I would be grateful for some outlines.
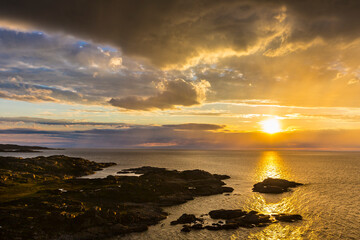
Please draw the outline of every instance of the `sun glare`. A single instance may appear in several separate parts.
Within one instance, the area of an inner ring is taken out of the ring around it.
[[[277,133],[282,131],[281,128],[279,120],[275,119],[268,119],[261,122],[260,123],[262,127],[262,131],[267,133],[272,134]]]

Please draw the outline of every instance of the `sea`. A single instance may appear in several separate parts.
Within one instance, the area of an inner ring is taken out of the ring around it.
[[[360,152],[314,151],[250,151],[160,150],[131,150],[97,149],[67,149],[46,151],[39,153],[1,153],[2,156],[32,157],[37,156],[64,155],[84,158],[98,162],[114,162],[118,165],[107,168],[87,177],[92,178],[104,177],[115,174],[122,169],[145,166],[164,167],[170,169],[183,170],[200,169],[213,173],[230,175],[231,179],[225,180],[227,186],[233,187],[234,191],[230,195],[222,194],[196,198],[184,204],[163,208],[169,214],[168,218],[156,225],[149,227],[148,231],[140,233],[133,233],[126,236],[112,238],[112,240],[120,239],[135,240],[151,239],[155,240],[168,239],[174,240],[183,239],[274,239],[360,239]],[[303,216],[303,220],[295,223],[275,223],[266,227],[242,228],[235,230],[210,231],[204,230],[185,233],[181,232],[181,225],[171,226],[170,222],[177,219],[184,213],[199,215],[205,214],[214,209],[234,209],[253,210],[268,214],[277,213],[286,213],[299,214]],[[294,191],[281,194],[264,194],[252,192],[252,185],[269,177],[282,178],[305,184],[292,190]]]

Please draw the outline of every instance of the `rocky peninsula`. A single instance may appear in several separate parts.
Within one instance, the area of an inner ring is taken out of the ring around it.
[[[98,163],[80,158],[74,158],[60,155],[58,156],[28,158],[0,157],[0,239],[100,239],[132,232],[147,230],[148,226],[155,224],[168,216],[161,207],[183,203],[196,197],[234,191],[231,187],[226,187],[222,180],[230,177],[223,175],[216,175],[200,170],[178,171],[161,168],[145,167],[125,170],[124,172],[132,172],[142,174],[138,177],[124,176],[109,176],[103,179],[96,179],[76,178],[113,165],[115,163]]]
[[[24,146],[12,144],[0,144],[0,152],[41,152],[41,150],[56,150],[58,149],[44,147],[36,146]]]

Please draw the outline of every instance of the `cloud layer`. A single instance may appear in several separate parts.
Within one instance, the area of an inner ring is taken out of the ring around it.
[[[109,101],[110,104],[117,107],[134,110],[145,110],[160,109],[162,110],[167,109],[171,109],[177,106],[188,106],[197,105],[201,103],[205,100],[206,93],[211,84],[205,80],[197,82],[187,82],[182,79],[177,79],[172,81],[163,81],[158,87],[160,92],[153,96],[143,98],[134,96],[131,96],[117,99],[113,98]]]
[[[134,127],[119,129],[94,129],[82,131],[54,131],[20,128],[0,130],[0,136],[8,143],[30,144],[29,141],[31,138],[31,144],[42,144],[47,146],[89,148],[167,148],[190,149],[311,149],[334,150],[360,150],[359,138],[360,134],[359,130],[326,130],[286,132],[275,135],[268,135],[258,132],[239,133],[225,132],[214,132],[205,127],[200,125],[186,131],[178,131],[177,128],[184,128],[180,125],[179,127],[155,126],[148,126]],[[2,139],[1,144],[6,142]]]
[[[260,0],[252,1],[247,0],[237,1],[207,1],[203,0],[191,1],[178,0],[174,1],[157,0],[153,1],[135,1],[131,0],[121,1],[112,0],[108,1],[96,0],[91,2],[84,0],[74,2],[69,0],[57,1],[36,0],[36,1],[17,0],[4,2],[0,6],[0,12],[4,19],[16,21],[51,31],[64,31],[80,37],[118,46],[127,54],[145,57],[160,66],[184,62],[193,57],[199,56],[204,53],[225,49],[230,49],[238,52],[247,51],[254,47],[266,46],[273,52],[282,52],[286,49],[291,51],[291,44],[302,42],[306,43],[311,42],[318,37],[336,39],[340,37],[355,38],[359,37],[356,33],[359,25],[357,10],[360,3],[355,0],[342,1],[338,0],[331,1],[317,0],[295,1]]]
[[[360,68],[359,63],[360,49],[359,16],[360,2],[355,0],[306,0],[302,1],[272,0],[175,0],[171,1],[109,0],[78,1],[14,0],[0,2],[0,98],[2,115],[0,119],[3,136],[8,139],[35,138],[64,146],[72,146],[75,142],[82,147],[102,142],[102,147],[159,147],[198,148],[295,147],[359,147],[348,131],[335,129],[358,129],[360,125]],[[280,118],[287,132],[276,135],[276,142],[257,132],[259,122],[270,117]],[[53,119],[42,119],[43,115]],[[76,107],[80,112],[71,111]]]

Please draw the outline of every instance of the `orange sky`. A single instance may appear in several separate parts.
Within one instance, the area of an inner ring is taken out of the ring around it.
[[[19,1],[15,3],[0,4],[0,128],[1,143],[35,144],[64,147],[163,148],[206,148],[232,149],[263,148],[352,150],[360,148],[357,134],[360,129],[360,71],[359,58],[360,50],[358,1],[263,1],[259,0],[223,1],[153,1],[149,2],[123,1],[70,1]],[[274,118],[282,126],[271,135],[264,132],[262,121]]]

